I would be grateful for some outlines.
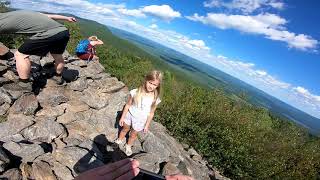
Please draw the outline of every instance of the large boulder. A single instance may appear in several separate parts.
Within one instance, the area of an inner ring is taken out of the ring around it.
[[[57,162],[61,162],[60,163],[65,165],[70,169],[74,172],[72,173],[78,174],[87,170],[97,167],[102,166],[104,163],[91,154],[89,151],[83,148],[75,147],[67,147],[63,149],[57,149],[57,150],[53,152],[53,156]]]
[[[26,116],[22,114],[10,114],[8,117],[6,122],[0,123],[0,140],[1,142],[2,138],[6,138],[7,136],[11,136],[16,134],[20,132],[22,130],[30,126],[34,123],[33,118],[30,116]]]
[[[10,151],[13,155],[19,158],[21,158],[21,161],[26,163],[29,162],[33,162],[34,159],[39,156],[45,153],[43,148],[41,147],[39,143],[28,144],[22,143],[18,143],[14,142],[10,141],[12,142],[7,142],[3,144],[3,146],[6,150]]]
[[[34,115],[35,112],[38,107],[38,102],[35,95],[33,94],[24,94],[17,100],[15,102],[11,108],[10,109],[10,113],[17,113],[15,114],[21,113],[27,115]]]
[[[9,164],[10,163],[10,159],[9,158],[6,154],[2,148],[1,146],[0,148],[0,173],[4,171]]]
[[[39,121],[38,121],[33,125],[29,127],[22,131],[22,134],[27,140],[32,141],[38,141],[50,143],[52,142],[52,140],[64,134],[66,134],[66,132],[63,126],[57,122],[52,118],[46,118],[46,119]]]

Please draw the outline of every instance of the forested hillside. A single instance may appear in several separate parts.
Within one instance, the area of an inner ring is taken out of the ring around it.
[[[225,176],[236,179],[246,178],[251,179],[315,179],[319,178],[320,165],[319,138],[311,136],[304,130],[291,123],[272,116],[267,110],[234,100],[221,90],[217,89],[206,89],[190,82],[179,73],[159,62],[150,55],[127,41],[119,39],[111,34],[107,27],[92,21],[81,20],[77,24],[66,24],[71,33],[71,39],[67,49],[72,53],[78,41],[90,35],[96,35],[104,41],[105,45],[98,47],[98,54],[101,62],[109,73],[123,81],[130,88],[137,87],[141,82],[145,73],[154,68],[160,68],[164,73],[162,101],[156,112],[155,121],[161,122],[179,140],[194,147],[199,152],[214,166],[220,168]],[[0,41],[12,47],[21,42],[20,37],[10,38],[6,35],[1,35]]]
[[[195,85],[172,69],[166,68],[164,63],[154,63],[159,60],[137,48],[134,52],[135,47],[127,41],[114,37],[106,27],[91,21],[89,26],[85,25],[85,21],[80,21],[77,32],[85,36],[98,35],[106,42],[105,46],[100,47],[98,51],[101,61],[105,66],[107,70],[127,84],[131,88],[137,87],[142,80],[145,73],[154,68],[160,68],[164,73],[165,77],[162,97],[163,101],[156,112],[155,120],[164,124],[171,132],[177,138],[181,141],[193,146],[213,165],[219,167],[227,177],[256,179],[275,178],[281,179],[285,178],[302,179],[319,178],[320,158],[320,153],[316,151],[320,145],[319,139],[308,134],[306,130],[300,128],[290,122],[273,117],[266,109],[255,107],[241,101],[235,101],[220,89],[208,89]]]

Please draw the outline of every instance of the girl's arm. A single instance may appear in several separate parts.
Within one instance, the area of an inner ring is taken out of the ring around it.
[[[119,124],[122,128],[124,121],[125,116],[126,118],[126,114],[127,114],[130,107],[132,103],[132,97],[133,96],[129,95],[128,100],[123,110],[121,117],[119,121]]]
[[[73,17],[64,16],[60,15],[52,14],[43,14],[45,15],[52,19],[57,20],[63,20],[71,22],[76,22],[76,19]]]
[[[152,108],[147,118],[147,119],[143,132],[144,130],[144,133],[148,132],[150,123],[151,123],[151,119],[152,120],[154,116],[154,112],[155,112],[157,106],[156,106]]]
[[[103,45],[104,44],[102,40],[99,39],[95,41],[91,41],[90,44],[94,46],[97,45]]]

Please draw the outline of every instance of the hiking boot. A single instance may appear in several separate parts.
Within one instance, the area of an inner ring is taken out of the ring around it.
[[[23,82],[19,81],[19,82],[7,84],[4,84],[3,87],[4,89],[14,91],[29,92],[33,91],[32,90],[32,83],[30,82]]]
[[[127,144],[125,146],[125,153],[127,156],[131,156],[132,154],[131,146]]]
[[[53,76],[52,79],[57,85],[63,85],[64,83],[64,78],[63,80],[62,76]]]

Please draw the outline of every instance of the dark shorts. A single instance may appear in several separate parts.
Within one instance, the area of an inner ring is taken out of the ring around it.
[[[68,29],[59,33],[55,35],[45,39],[29,39],[27,40],[20,46],[18,50],[19,52],[24,54],[29,55],[46,56],[49,51],[52,54],[62,54],[65,50],[70,37]]]

